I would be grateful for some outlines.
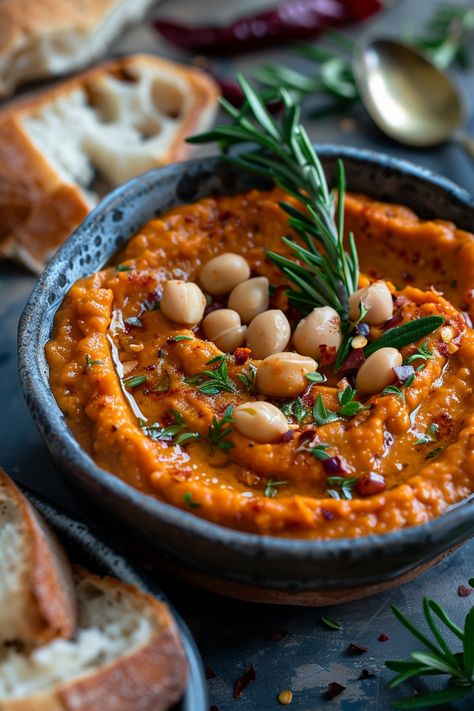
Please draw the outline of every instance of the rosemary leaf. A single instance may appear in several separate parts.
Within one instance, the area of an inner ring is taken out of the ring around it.
[[[365,347],[364,352],[365,356],[368,357],[377,350],[384,347],[391,347],[399,349],[405,346],[415,342],[439,328],[445,321],[444,317],[440,316],[428,316],[405,323],[388,330],[377,340]]]

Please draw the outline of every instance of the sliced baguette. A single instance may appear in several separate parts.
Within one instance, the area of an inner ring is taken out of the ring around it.
[[[5,648],[0,653],[0,711],[163,711],[179,700],[185,689],[187,678],[187,662],[175,624],[166,606],[132,586],[123,584],[109,578],[101,579],[78,569],[76,580],[76,590],[79,608],[79,624],[75,639],[71,641],[56,640],[43,647],[27,654],[13,648]]]
[[[105,192],[144,171],[185,158],[190,150],[184,140],[189,134],[208,128],[216,112],[218,91],[213,81],[203,72],[148,55],[136,55],[112,61],[88,71],[43,93],[11,105],[0,114],[0,256],[15,258],[38,273],[54,251],[82,220]]]
[[[7,96],[19,85],[31,80],[64,74],[88,65],[105,54],[108,47],[127,25],[141,20],[156,0],[0,0],[0,98]]]
[[[30,504],[8,476],[0,468],[0,643],[11,642],[20,642],[27,648],[43,644],[56,637],[72,638],[76,627],[76,609],[72,573],[65,555],[56,538],[40,516]]]

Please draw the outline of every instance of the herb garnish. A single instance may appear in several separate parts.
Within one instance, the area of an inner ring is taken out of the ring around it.
[[[249,364],[247,373],[239,373],[237,376],[238,378],[243,384],[248,391],[254,390],[255,384],[255,378],[257,369],[253,364]]]
[[[208,441],[211,447],[211,448],[216,447],[221,450],[226,451],[234,446],[234,444],[226,439],[226,438],[233,430],[232,426],[227,426],[234,422],[232,415],[234,406],[231,404],[226,409],[222,418],[219,420],[214,416],[208,430]]]
[[[89,354],[86,354],[85,357],[86,370],[91,370],[92,367],[102,364],[102,360],[92,360]]]
[[[327,482],[330,487],[339,487],[340,491],[332,488],[327,490],[327,494],[332,498],[337,499],[341,499],[352,500],[352,491],[354,486],[357,481],[357,477],[351,478],[347,478],[339,476],[331,476],[327,478]]]
[[[342,630],[342,625],[338,622],[333,619],[328,617],[322,616],[321,621],[328,627],[335,630]]]
[[[128,265],[124,264],[117,264],[115,268],[116,272],[124,272],[131,271],[132,269],[132,267]]]
[[[196,375],[187,377],[184,379],[187,384],[196,386],[199,391],[205,394],[212,395],[221,392],[237,393],[237,389],[235,384],[228,374],[227,358],[224,356],[217,356],[206,364],[214,363],[219,359],[219,365],[214,370],[206,370]]]
[[[427,316],[407,322],[399,326],[396,326],[386,331],[380,338],[366,346],[363,353],[367,357],[377,350],[384,347],[391,347],[399,349],[417,341],[421,338],[431,333],[441,326],[445,322],[445,318],[441,316]]]
[[[298,397],[296,399],[277,405],[281,411],[287,418],[293,417],[297,420],[298,426],[305,418],[310,415],[311,410],[304,403],[302,399]]]
[[[427,453],[425,458],[427,459],[431,459],[435,458],[440,454],[442,453],[443,449],[443,447],[439,447],[437,448],[436,448]]]
[[[179,411],[172,409],[169,413],[173,420],[172,424],[164,427],[157,423],[149,425],[139,419],[140,426],[146,435],[155,440],[169,442],[173,442],[173,444],[183,444],[190,440],[199,438],[199,434],[195,432],[185,431],[189,429],[185,419]]]
[[[327,409],[325,405],[321,394],[319,394],[316,400],[315,404],[313,408],[313,417],[317,425],[320,426],[331,422],[338,419],[338,414],[334,412]]]
[[[398,709],[421,709],[446,703],[463,697],[474,689],[474,607],[467,613],[463,630],[452,620],[441,606],[432,599],[425,597],[423,601],[423,610],[425,618],[434,640],[429,638],[396,607],[392,605],[392,610],[396,617],[427,650],[426,652],[411,652],[411,659],[400,661],[388,660],[384,664],[397,674],[390,683],[391,689],[409,679],[431,675],[449,674],[448,687],[440,690],[424,693],[395,702],[394,707]],[[439,627],[440,622],[462,643],[462,652],[452,652]],[[474,586],[474,579],[470,579],[469,584]]]
[[[289,483],[286,481],[276,481],[269,479],[266,486],[264,493],[265,497],[272,498],[276,496],[278,492],[276,487],[287,485]]]
[[[325,460],[330,459],[330,455],[325,451],[329,448],[329,444],[323,443],[311,447],[306,450],[311,453],[315,458],[321,461]]]
[[[183,494],[183,499],[188,505],[191,509],[195,509],[200,507],[201,505],[200,503],[193,501],[191,492],[187,492]]]
[[[165,371],[162,376],[160,380],[151,390],[151,392],[165,392],[169,390],[170,384],[170,377],[167,371]]]
[[[313,410],[313,418],[318,426],[324,425],[343,417],[351,418],[367,407],[355,400],[356,390],[349,386],[338,392],[338,399],[341,405],[338,411],[333,411],[326,408],[321,394],[318,395]]]
[[[315,371],[317,372],[313,372],[307,373],[305,377],[311,382],[314,383],[321,383],[326,381],[327,379],[322,373]]]
[[[193,337],[188,335],[175,335],[177,336],[173,336],[168,339],[167,340],[168,343],[176,343],[182,341],[193,340]]]
[[[398,397],[403,403],[405,398],[404,393],[399,387],[392,385],[390,385],[385,387],[382,391],[381,395],[393,395],[397,397]]]
[[[420,445],[437,441],[438,437],[439,429],[439,425],[433,422],[430,425],[424,435],[415,441],[415,445]]]
[[[123,381],[126,388],[129,389],[134,389],[142,385],[147,382],[147,376],[145,375],[139,375],[127,379]]]

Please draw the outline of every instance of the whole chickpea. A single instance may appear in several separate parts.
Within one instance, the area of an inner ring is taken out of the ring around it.
[[[202,291],[195,283],[178,280],[167,280],[164,285],[160,305],[160,309],[165,316],[173,321],[190,326],[197,325],[202,319],[206,305],[206,300]]]
[[[276,406],[264,401],[257,401],[244,403],[236,407],[233,412],[234,427],[241,434],[259,443],[276,443],[288,430],[288,423],[284,415]]]
[[[269,301],[269,283],[267,277],[254,277],[236,286],[230,294],[228,302],[228,307],[237,311],[240,315],[243,323],[250,323],[254,317],[268,309]]]
[[[217,256],[209,260],[201,269],[199,276],[199,280],[205,291],[212,295],[221,295],[229,293],[237,285],[249,279],[250,273],[250,268],[246,260],[241,256],[237,254],[228,252]]]
[[[231,352],[244,344],[246,335],[247,327],[241,325],[240,315],[236,311],[229,309],[219,309],[208,314],[204,319],[202,324],[203,332],[207,339],[214,342],[217,347],[226,352]]]
[[[264,359],[257,369],[256,378],[256,384],[260,393],[273,397],[295,397],[305,390],[309,383],[306,375],[317,370],[318,365],[314,359],[291,352],[282,352],[273,354]]]
[[[289,341],[291,334],[290,324],[284,313],[281,310],[275,309],[262,312],[254,318],[248,327],[247,334],[247,346],[251,349],[253,357],[257,359],[263,359],[274,353],[281,352],[285,349]]]
[[[317,307],[303,319],[298,324],[293,335],[293,345],[298,353],[320,360],[327,351],[322,346],[330,349],[335,348],[334,355],[342,344],[341,320],[337,312],[331,306]]]
[[[366,394],[374,394],[380,392],[394,381],[395,375],[393,368],[402,365],[403,359],[402,355],[397,349],[388,347],[378,349],[368,357],[359,370],[356,377],[356,388],[360,391]]]
[[[362,320],[370,325],[379,325],[390,319],[393,313],[393,302],[391,294],[385,281],[379,280],[369,285],[354,292],[349,298],[349,315],[351,320],[355,321],[359,319],[361,303],[367,309],[367,313],[364,315]]]

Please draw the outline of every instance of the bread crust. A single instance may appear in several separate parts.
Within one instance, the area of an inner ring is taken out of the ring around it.
[[[187,660],[176,625],[166,605],[143,592],[137,587],[119,582],[111,578],[100,578],[81,570],[80,575],[103,588],[125,592],[132,595],[153,624],[154,630],[147,642],[131,653],[122,655],[115,661],[72,681],[59,684],[51,690],[39,692],[28,697],[0,701],[0,711],[101,711],[108,709],[115,711],[166,711],[182,697],[187,683]]]
[[[69,562],[55,535],[17,487],[1,468],[0,470],[0,496],[2,500],[8,500],[19,512],[25,532],[23,543],[28,565],[27,589],[20,591],[24,598],[24,614],[17,624],[21,630],[18,641],[30,647],[40,646],[57,637],[70,639],[76,633],[77,613],[72,572]]]
[[[78,89],[84,89],[92,95],[108,75],[119,77],[145,66],[153,69],[158,77],[178,77],[185,80],[193,100],[187,112],[180,120],[180,127],[164,154],[156,162],[156,167],[186,158],[190,150],[184,140],[188,135],[208,126],[217,106],[218,89],[212,79],[199,70],[178,65],[151,55],[135,55],[110,61],[76,76],[36,95],[23,98],[0,112],[0,212],[2,219],[0,226],[0,257],[14,258],[36,273],[40,272],[54,251],[88,214],[90,205],[86,195],[79,185],[67,181],[36,146],[23,125],[23,120],[33,116],[58,100],[71,94]]]

